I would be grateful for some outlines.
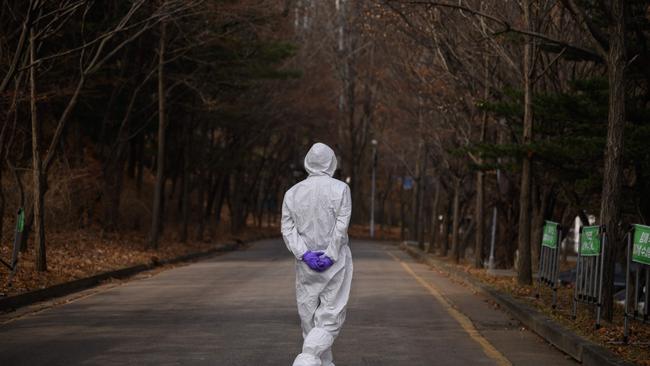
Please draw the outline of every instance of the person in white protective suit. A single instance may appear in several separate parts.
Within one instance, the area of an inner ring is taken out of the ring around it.
[[[285,243],[296,259],[296,294],[298,310],[301,322],[304,341],[302,351],[295,359],[293,366],[334,366],[331,348],[345,320],[353,271],[352,257],[348,244],[347,230],[351,215],[351,197],[348,185],[332,177],[337,165],[337,161],[333,150],[325,144],[317,143],[311,147],[304,160],[304,166],[309,175],[306,179],[296,184],[286,192],[283,204],[281,230]]]

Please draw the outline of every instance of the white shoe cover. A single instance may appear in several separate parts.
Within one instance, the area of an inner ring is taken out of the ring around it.
[[[331,348],[334,340],[333,336],[328,332],[322,328],[313,328],[308,334],[304,340],[302,352],[311,354],[316,356],[320,358],[323,353]]]
[[[321,366],[322,364],[320,358],[312,354],[306,353],[302,353],[298,355],[294,361],[293,366]]]

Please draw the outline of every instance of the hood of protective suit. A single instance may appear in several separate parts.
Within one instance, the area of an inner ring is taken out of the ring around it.
[[[327,175],[332,177],[337,167],[337,160],[334,151],[328,146],[322,143],[316,143],[311,147],[306,156],[304,162],[304,166],[310,177],[311,176],[318,176]]]

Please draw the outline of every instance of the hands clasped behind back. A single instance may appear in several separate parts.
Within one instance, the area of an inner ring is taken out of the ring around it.
[[[318,272],[322,272],[328,269],[332,266],[334,262],[332,259],[325,255],[323,251],[308,251],[303,255],[302,259],[311,269]]]

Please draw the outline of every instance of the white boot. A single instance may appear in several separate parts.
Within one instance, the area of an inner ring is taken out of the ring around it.
[[[334,338],[329,332],[322,328],[314,328],[306,335],[303,345],[302,353],[298,355],[294,361],[293,366],[322,366],[321,356],[326,352],[331,350],[331,348]]]
[[[298,355],[294,361],[293,366],[321,366],[322,364],[320,358],[314,355],[307,353],[302,353]]]
[[[333,356],[331,348],[330,348],[321,355],[322,366],[335,366],[333,362]]]

